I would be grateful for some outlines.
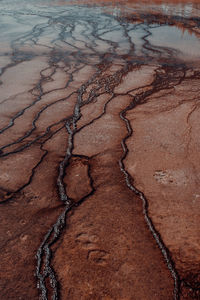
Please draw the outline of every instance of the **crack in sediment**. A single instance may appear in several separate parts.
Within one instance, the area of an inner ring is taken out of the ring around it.
[[[155,227],[148,211],[148,201],[143,193],[134,186],[133,181],[125,166],[124,162],[128,154],[128,149],[126,142],[134,133],[126,114],[129,110],[148,101],[148,97],[161,90],[169,90],[180,84],[183,80],[200,78],[200,71],[195,73],[189,77],[185,78],[186,68],[185,64],[175,59],[176,51],[166,47],[153,46],[148,39],[152,34],[151,30],[159,20],[159,27],[170,21],[175,24],[180,22],[192,30],[188,19],[176,17],[168,17],[156,15],[157,21],[153,14],[149,15],[140,14],[136,16],[128,15],[124,17],[117,17],[101,12],[101,16],[95,12],[95,17],[83,12],[77,19],[77,11],[62,9],[58,12],[54,11],[47,13],[43,11],[32,12],[27,9],[23,14],[46,18],[47,22],[36,25],[25,34],[11,42],[10,47],[12,51],[11,62],[1,69],[0,77],[9,69],[29,60],[40,54],[24,50],[19,48],[27,45],[35,47],[46,47],[44,54],[48,56],[48,66],[41,70],[38,82],[26,93],[33,96],[33,101],[10,117],[9,124],[0,129],[0,134],[9,134],[11,128],[18,128],[16,120],[25,117],[28,111],[37,109],[37,105],[41,108],[35,112],[30,129],[26,130],[12,141],[3,145],[0,149],[0,158],[5,158],[20,153],[34,145],[38,146],[42,153],[32,169],[29,178],[15,191],[8,191],[4,187],[0,188],[7,194],[0,203],[1,204],[14,200],[16,196],[31,184],[38,168],[44,161],[49,152],[45,147],[45,143],[62,130],[66,130],[67,146],[63,160],[59,163],[56,183],[59,199],[63,206],[61,213],[45,235],[36,253],[37,264],[36,268],[37,286],[41,293],[42,300],[46,300],[50,297],[55,300],[59,298],[59,283],[52,264],[53,252],[52,247],[61,236],[66,225],[66,217],[68,212],[80,205],[95,192],[90,163],[91,157],[73,154],[75,135],[103,117],[106,113],[108,104],[112,102],[118,96],[127,95],[133,98],[131,104],[121,111],[120,116],[126,126],[127,134],[121,142],[123,154],[119,162],[119,166],[125,177],[127,187],[142,200],[144,219],[165,260],[174,282],[174,300],[178,300],[180,296],[180,286],[183,282],[187,288],[194,288],[185,280],[180,278],[170,254],[159,233]],[[77,156],[86,159],[88,163],[88,176],[90,183],[91,191],[76,202],[68,196],[64,179],[67,174],[67,170],[72,158]],[[149,63],[153,65],[155,61],[159,66],[152,76],[153,80],[151,84],[141,86],[139,90],[149,88],[144,92],[138,92],[137,88],[129,90],[125,93],[115,93],[114,90],[128,73]],[[73,107],[73,113],[66,113],[65,117],[58,120],[44,129],[41,134],[37,134],[37,121],[42,118],[42,113],[57,103],[65,102],[75,95],[77,96],[76,102]],[[83,70],[85,66],[92,66],[95,70],[94,74],[90,76],[88,80],[82,79],[80,87],[76,87],[68,96],[56,99],[52,102],[42,106],[43,97],[55,91],[61,91],[72,86],[79,71]],[[102,95],[108,95],[109,97],[98,116],[78,127],[78,122],[82,115],[81,108],[87,105],[92,104]],[[50,90],[44,92],[44,85],[48,82],[54,82],[53,75],[63,69],[69,77],[64,87]],[[142,28],[143,32],[141,39],[142,43],[141,55],[136,56],[136,48],[129,32],[137,28]],[[109,33],[118,30],[122,33],[124,40],[121,46],[120,42],[104,37]],[[48,45],[40,41],[49,28],[57,30],[57,35],[52,37]],[[16,22],[23,24],[21,20],[23,13],[7,11],[5,15],[12,15]],[[117,60],[122,65],[118,71],[113,71],[109,74],[105,74]],[[2,100],[1,105],[5,105],[17,96],[17,94]],[[84,27],[79,36],[76,31],[77,25]],[[98,48],[101,43],[107,46],[106,50]],[[166,58],[169,59],[169,65],[163,62]],[[63,67],[59,67],[59,63],[63,63]],[[49,70],[49,75],[44,74]],[[198,25],[199,20],[195,20]],[[12,149],[12,145],[17,147]]]
[[[126,169],[124,164],[124,160],[126,159],[128,153],[128,149],[126,144],[126,140],[130,137],[132,136],[133,131],[129,121],[125,116],[126,112],[130,109],[133,109],[129,107],[127,109],[123,110],[120,114],[120,118],[125,122],[128,133],[126,137],[121,142],[124,153],[122,157],[119,162],[120,170],[124,173],[127,186],[132,191],[142,200],[144,218],[148,227],[156,242],[161,251],[164,258],[167,264],[167,266],[171,273],[172,277],[174,281],[174,300],[179,300],[180,286],[180,281],[178,273],[170,256],[169,252],[164,243],[159,233],[156,229],[149,215],[148,208],[148,202],[144,194],[135,187],[132,183],[132,179],[129,173]]]
[[[71,157],[74,146],[74,136],[77,131],[77,122],[80,118],[81,114],[80,110],[82,105],[82,97],[86,87],[86,85],[82,85],[79,91],[76,104],[74,108],[74,112],[72,120],[66,122],[65,126],[68,134],[68,145],[64,159],[60,164],[58,173],[57,184],[60,201],[64,202],[65,208],[61,214],[58,218],[56,223],[53,225],[45,236],[45,237],[37,252],[37,264],[36,275],[38,279],[38,287],[41,291],[43,300],[48,299],[48,292],[45,284],[45,280],[49,277],[50,284],[53,292],[52,299],[58,299],[58,285],[53,268],[50,266],[51,256],[51,247],[53,243],[57,240],[61,233],[65,225],[65,220],[67,212],[73,207],[81,204],[87,198],[94,193],[93,180],[90,174],[90,166],[88,169],[88,176],[90,179],[90,184],[92,191],[76,203],[75,203],[73,199],[69,198],[67,194],[65,185],[63,181],[65,174],[67,166]],[[44,260],[43,272],[41,272],[42,260]],[[95,74],[94,78],[91,78],[87,85],[91,83],[96,76]],[[89,98],[91,99],[87,101],[92,101],[94,98]]]
[[[167,87],[166,84],[166,80],[161,80],[158,72],[159,82],[155,76],[154,81],[152,84],[153,88],[150,90],[139,95],[133,96],[133,100],[131,104],[121,111],[120,117],[125,123],[128,132],[125,138],[124,137],[121,143],[122,147],[124,153],[119,162],[119,166],[125,177],[126,183],[129,189],[135,193],[142,201],[143,205],[143,212],[146,223],[158,246],[159,247],[174,281],[174,300],[180,300],[180,286],[181,280],[170,255],[169,251],[164,243],[160,234],[156,229],[149,214],[148,207],[148,201],[143,193],[136,188],[133,184],[133,181],[131,176],[127,170],[124,164],[124,160],[125,160],[128,154],[128,148],[126,144],[127,139],[129,139],[133,134],[133,130],[131,126],[130,122],[126,117],[126,113],[131,110],[138,105],[145,103],[145,98],[160,90],[171,88],[170,85],[170,79],[174,79],[169,77]],[[185,70],[183,70],[183,75],[179,79],[177,84],[180,84],[185,77]]]

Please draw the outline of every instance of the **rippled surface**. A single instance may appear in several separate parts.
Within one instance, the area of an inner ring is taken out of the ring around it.
[[[200,6],[197,1],[190,2],[162,1],[114,1],[0,1],[0,173],[0,206],[2,218],[1,231],[2,291],[3,299],[123,299],[197,299],[199,295],[199,244],[198,239],[199,175],[199,106]]]

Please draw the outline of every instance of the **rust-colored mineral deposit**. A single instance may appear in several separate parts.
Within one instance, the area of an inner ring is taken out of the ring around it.
[[[27,300],[185,300],[200,299],[200,234],[199,230],[200,184],[200,103],[200,1],[144,1],[50,1],[1,0],[0,5],[0,231],[0,300],[16,299]]]

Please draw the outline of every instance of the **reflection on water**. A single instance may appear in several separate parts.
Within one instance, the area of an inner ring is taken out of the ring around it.
[[[155,9],[169,15],[176,15],[181,12],[182,15],[189,16],[199,6],[194,3],[177,4],[174,9],[174,3],[165,4],[161,0],[158,4],[154,1],[147,4],[137,2],[125,1],[116,2],[104,1],[108,5],[106,6],[99,2],[92,1],[88,1],[89,5],[84,5],[84,1],[54,1],[44,0],[35,2],[19,0],[12,1],[3,1],[0,2],[1,13],[0,23],[1,53],[13,51],[13,49],[27,52],[48,53],[54,47],[67,51],[70,53],[77,50],[82,51],[82,54],[95,55],[95,51],[102,53],[112,53],[114,48],[118,55],[130,54],[135,56],[148,55],[149,46],[144,48],[147,43],[151,43],[153,46],[168,47],[181,52],[183,56],[187,56],[189,59],[199,57],[200,43],[198,38],[193,34],[189,34],[188,31],[183,32],[178,27],[165,25],[157,27],[145,22],[145,17],[138,22],[128,22],[123,18],[124,25],[116,19],[120,17],[132,16],[136,15],[139,9],[144,11],[150,15]],[[73,36],[70,33],[72,29],[71,23],[74,23]],[[66,27],[62,32],[62,26]],[[156,20],[154,17],[154,25]]]
[[[168,47],[176,50],[180,52],[179,55],[183,55],[186,57],[191,58],[195,58],[200,57],[200,41],[195,35],[188,32],[187,30],[183,31],[179,28],[175,26],[171,26],[165,25],[167,26],[161,26],[150,30],[152,34],[148,39],[153,45],[158,46]]]
[[[153,11],[156,10],[162,12],[163,14],[176,15],[180,15],[184,17],[188,17],[193,16],[197,13],[200,8],[200,4],[199,0],[150,0],[152,1],[144,0],[115,0],[117,1],[109,0],[27,0],[12,0],[14,1],[1,0],[1,8],[8,8],[18,10],[22,8],[29,8],[37,6],[38,7],[47,7],[73,5],[86,5],[90,6],[112,7],[112,11],[114,14],[118,13],[118,9],[123,10],[130,9],[134,9],[134,11],[145,11],[149,10]]]

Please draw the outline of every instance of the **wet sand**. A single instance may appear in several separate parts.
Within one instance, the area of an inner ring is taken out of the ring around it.
[[[183,300],[200,299],[200,257],[199,210],[200,192],[199,181],[200,167],[199,148],[200,36],[200,4],[196,1],[159,1],[145,2],[121,1],[117,2],[99,1],[56,1],[27,2],[17,1],[0,1],[0,31],[1,35],[0,58],[0,210],[1,217],[0,236],[0,299],[58,299],[151,300],[166,299]]]

